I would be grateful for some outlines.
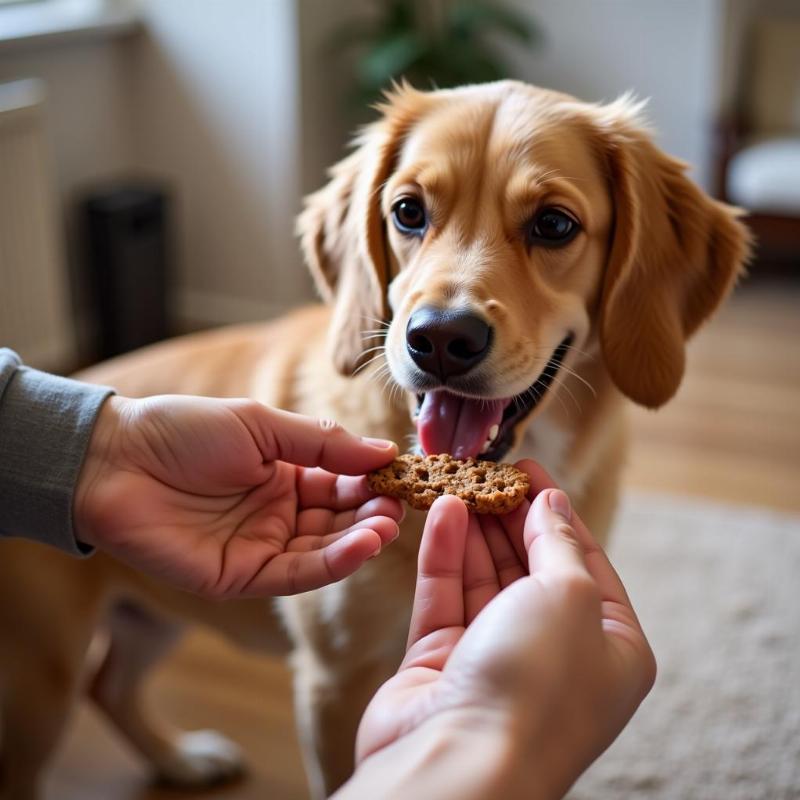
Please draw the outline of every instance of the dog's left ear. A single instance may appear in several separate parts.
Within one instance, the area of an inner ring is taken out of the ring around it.
[[[369,358],[369,351],[378,339],[367,332],[381,327],[381,321],[388,321],[388,306],[386,294],[390,270],[384,222],[381,211],[381,190],[394,168],[402,140],[419,114],[427,96],[406,85],[396,86],[379,107],[383,117],[364,129],[355,142],[356,150],[329,170],[331,179],[325,187],[306,198],[304,211],[298,217],[297,228],[305,258],[323,300],[334,306],[328,342],[330,356],[338,370],[348,376]]]
[[[660,151],[637,119],[638,109],[627,97],[600,109],[593,121],[608,169],[615,214],[613,238],[603,287],[599,326],[605,362],[617,387],[633,401],[654,409],[673,397],[682,379],[685,365],[685,341],[717,307],[742,273],[751,242],[748,231],[737,219],[740,211],[710,198],[685,176],[686,165]]]

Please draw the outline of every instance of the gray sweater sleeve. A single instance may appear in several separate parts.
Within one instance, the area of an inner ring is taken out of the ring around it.
[[[9,349],[0,349],[0,537],[19,536],[53,545],[76,556],[88,555],[92,549],[76,540],[72,517],[74,491],[93,427],[101,406],[112,390],[40,372],[23,366],[18,356]]]

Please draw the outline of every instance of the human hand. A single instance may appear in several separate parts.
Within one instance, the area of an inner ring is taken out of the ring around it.
[[[537,788],[536,797],[561,797],[576,778],[617,736],[652,686],[656,663],[619,577],[561,491],[555,489],[549,476],[531,461],[518,464],[531,476],[533,501],[504,517],[469,516],[462,502],[452,496],[439,499],[429,512],[419,554],[418,576],[407,653],[398,671],[376,694],[362,718],[357,741],[357,762],[363,762],[408,734],[435,724],[454,732],[461,729],[482,740],[475,753],[497,752],[500,741],[507,777]],[[466,769],[471,755],[461,758]]]
[[[387,464],[398,451],[393,443],[358,438],[335,424],[272,409],[250,400],[165,396],[135,400],[112,395],[103,406],[90,441],[75,495],[74,522],[78,539],[102,549],[141,570],[190,591],[216,597],[283,595],[310,590],[347,577],[398,535],[403,512],[399,501],[373,496],[362,473]]]

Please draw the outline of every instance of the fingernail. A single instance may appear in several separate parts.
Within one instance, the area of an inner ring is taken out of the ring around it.
[[[382,439],[365,437],[361,437],[363,442],[371,446],[382,449],[386,449],[397,448],[397,446],[394,442],[387,440]]]
[[[564,517],[565,520],[569,521],[571,517],[571,505],[568,497],[562,490],[554,490],[549,493],[548,500],[550,509],[556,513]]]

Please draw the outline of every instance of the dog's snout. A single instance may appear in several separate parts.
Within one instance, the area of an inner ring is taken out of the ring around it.
[[[406,331],[406,344],[409,355],[420,369],[436,376],[442,380],[464,374],[477,364],[489,353],[493,329],[480,317],[466,310],[448,310],[427,306],[419,309],[410,316]]]

